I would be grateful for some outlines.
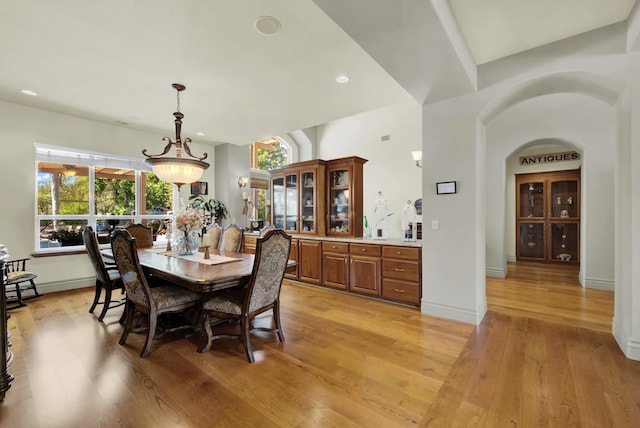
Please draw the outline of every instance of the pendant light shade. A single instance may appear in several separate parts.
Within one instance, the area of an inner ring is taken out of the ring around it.
[[[162,180],[176,184],[180,188],[181,184],[192,183],[198,180],[210,165],[202,160],[209,156],[205,152],[202,157],[192,156],[188,143],[192,141],[190,138],[185,138],[184,143],[181,139],[181,128],[183,115],[180,111],[180,92],[186,89],[184,85],[175,83],[171,86],[177,90],[177,110],[174,114],[175,120],[174,119],[176,133],[175,142],[168,137],[164,137],[162,140],[167,142],[163,152],[157,155],[148,155],[146,148],[141,152],[146,156],[145,163],[150,166],[155,174]],[[173,157],[165,156],[174,145],[177,156]],[[185,154],[190,157],[184,157]]]

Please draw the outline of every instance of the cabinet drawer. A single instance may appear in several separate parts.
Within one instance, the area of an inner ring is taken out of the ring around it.
[[[381,248],[379,245],[365,244],[355,244],[351,243],[350,246],[350,252],[353,257],[358,255],[370,257],[380,257],[381,252]]]
[[[414,305],[420,305],[420,285],[389,279],[383,279],[382,292],[382,297],[386,299],[403,302]]]
[[[244,236],[244,245],[243,252],[253,254],[255,254],[255,252],[257,241],[257,237],[255,236]]]
[[[382,270],[382,274],[383,278],[390,278],[408,281],[416,283],[420,282],[420,270],[418,262],[412,262],[396,260],[389,260],[383,259]]]
[[[395,246],[383,246],[383,257],[385,258],[402,259],[416,261],[420,261],[420,248],[411,247]]]
[[[322,246],[323,252],[337,253],[342,254],[348,254],[349,250],[349,244],[344,242],[339,242],[323,241]]]

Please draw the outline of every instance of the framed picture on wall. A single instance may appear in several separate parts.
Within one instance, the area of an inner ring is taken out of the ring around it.
[[[191,194],[200,195],[208,195],[208,187],[207,182],[195,182],[190,184],[190,190]]]

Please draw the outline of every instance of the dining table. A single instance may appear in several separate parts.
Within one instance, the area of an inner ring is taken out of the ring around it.
[[[203,294],[219,290],[246,285],[250,281],[254,263],[254,254],[235,252],[222,251],[215,249],[209,249],[209,259],[205,258],[205,253],[199,252],[192,255],[181,256],[172,251],[163,248],[151,247],[137,250],[140,265],[145,273]],[[111,248],[100,250],[106,260],[114,260]],[[297,265],[297,261],[289,260],[287,266],[287,271],[294,271]]]

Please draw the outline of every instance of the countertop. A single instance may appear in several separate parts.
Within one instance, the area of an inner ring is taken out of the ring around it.
[[[420,239],[412,242],[408,241],[404,241],[400,238],[376,239],[368,239],[361,237],[358,238],[348,237],[318,236],[316,235],[291,234],[292,238],[296,239],[315,240],[341,242],[356,243],[361,244],[384,245],[415,247],[422,247],[422,243]],[[259,236],[259,232],[253,232],[245,231],[244,236]]]

